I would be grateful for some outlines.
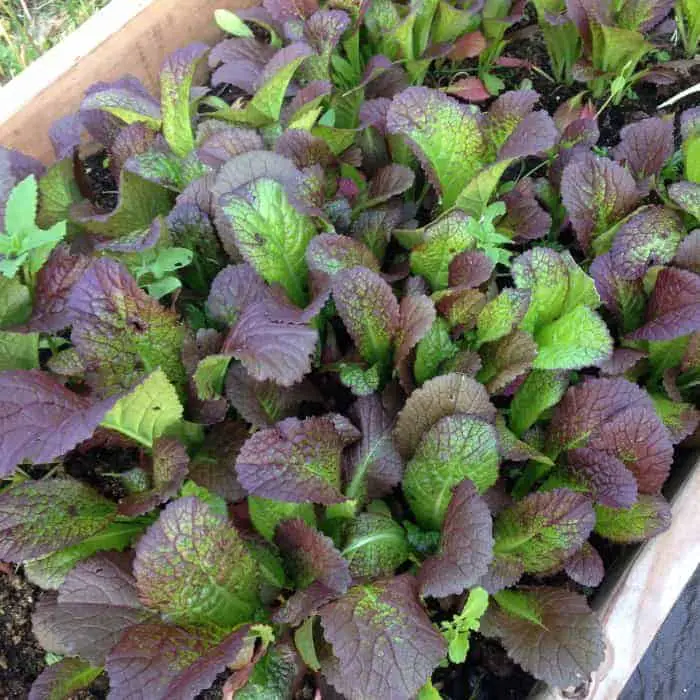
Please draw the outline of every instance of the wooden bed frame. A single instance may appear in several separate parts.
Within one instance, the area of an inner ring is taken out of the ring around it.
[[[160,65],[168,53],[196,39],[211,43],[221,36],[212,18],[217,8],[235,9],[254,5],[256,0],[114,0],[75,32],[0,90],[0,145],[20,150],[49,164],[54,158],[47,131],[54,120],[76,110],[87,87],[98,80],[110,81],[129,73],[138,77],[151,89],[156,89]],[[670,530],[640,547],[627,566],[617,576],[612,572],[594,603],[601,617],[607,641],[607,657],[601,668],[595,673],[585,700],[614,700],[621,691],[700,561],[700,463],[696,457],[684,470],[685,478],[673,500],[673,524]],[[538,686],[531,697],[541,700],[560,700],[571,696],[556,689]]]

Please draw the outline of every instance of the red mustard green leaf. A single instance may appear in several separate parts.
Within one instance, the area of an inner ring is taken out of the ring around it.
[[[311,528],[315,528],[317,524],[314,503],[293,503],[274,500],[250,495],[247,500],[250,519],[255,529],[267,540],[273,542],[276,529],[280,522],[295,519],[300,519],[307,523]]]
[[[537,366],[538,352],[538,346],[530,335],[526,331],[516,330],[496,342],[484,344],[480,350],[483,362],[482,368],[477,375],[478,380],[483,383],[490,394],[500,393],[515,380],[533,367]]]
[[[595,258],[590,268],[590,272],[595,281],[596,288],[603,303],[612,314],[625,332],[638,327],[642,321],[645,303],[645,296],[641,279],[633,280],[622,279],[613,265],[612,256],[609,252]]]
[[[322,288],[330,278],[340,271],[357,267],[362,267],[377,273],[381,270],[379,263],[368,247],[363,243],[347,236],[328,233],[323,233],[314,237],[309,244],[306,251],[306,259],[314,288]]]
[[[671,199],[686,212],[700,221],[700,183],[686,181],[682,181],[669,185],[668,189],[668,193]]]
[[[157,100],[151,96],[138,79],[131,78],[127,80],[118,81],[113,84],[102,83],[95,86],[91,90],[87,91],[86,96],[81,105],[81,111],[101,110],[119,118],[123,122],[130,124],[136,122],[142,123],[158,131],[161,125],[161,113],[160,106]]]
[[[183,483],[188,470],[189,458],[185,449],[179,441],[173,438],[159,438],[153,444],[152,488],[145,491],[128,495],[119,502],[118,512],[122,515],[131,516],[142,515],[175,497]]]
[[[531,113],[540,96],[533,90],[506,91],[494,101],[490,107],[487,115],[484,130],[489,143],[490,155],[494,157],[499,149],[503,146],[522,120]]]
[[[396,347],[394,358],[394,364],[402,378],[402,382],[406,383],[405,375],[409,373],[408,361],[412,350],[428,333],[436,319],[435,306],[430,298],[422,294],[403,296],[399,305],[399,328],[395,343]]]
[[[564,169],[561,185],[562,200],[567,210],[581,247],[587,250],[595,237],[603,233],[632,210],[639,199],[636,183],[629,171],[609,159],[586,153],[583,157],[572,160]]]
[[[446,645],[441,635],[432,625],[424,609],[418,601],[418,583],[412,575],[405,575],[353,587],[340,599],[323,607],[320,614],[325,638],[332,647],[333,657],[322,660],[322,671],[333,687],[351,700],[361,700],[365,698],[384,698],[394,700],[415,696],[446,653]]]
[[[86,689],[102,672],[102,668],[93,666],[76,658],[65,658],[45,668],[33,683],[27,700],[63,700],[78,691]]]
[[[638,498],[636,503],[627,509],[611,508],[600,505],[596,506],[596,533],[616,543],[627,544],[645,541],[668,529],[671,524],[672,516],[671,509],[667,501],[661,495],[646,495],[642,494]]]
[[[493,556],[493,543],[491,513],[485,501],[479,494],[473,483],[468,478],[455,487],[446,513],[441,535],[439,552],[425,561],[421,566],[418,576],[422,596],[443,597],[454,594],[461,594],[464,590],[474,587],[486,572]]]
[[[429,178],[439,193],[443,210],[454,204],[461,191],[481,168],[484,156],[484,140],[477,117],[456,100],[438,91],[423,87],[411,87],[394,97],[387,115],[387,128],[390,134],[404,136],[420,160]]]
[[[501,512],[494,522],[495,554],[520,561],[527,573],[542,573],[562,565],[587,539],[594,527],[595,517],[591,501],[583,495],[566,489],[556,489],[545,493],[533,493]]]
[[[424,434],[443,417],[455,414],[468,414],[492,423],[495,419],[496,412],[483,385],[465,374],[452,373],[434,378],[412,393],[398,416],[394,433],[400,453],[406,458],[411,457]]]
[[[689,271],[672,268],[665,268],[659,272],[647,308],[645,325],[631,334],[630,338],[637,340],[668,340],[700,330],[700,275]]]
[[[366,206],[374,206],[382,203],[395,196],[402,194],[412,186],[414,181],[414,175],[412,170],[404,166],[396,164],[391,164],[378,170],[374,176],[370,181],[368,186]]]
[[[170,381],[177,386],[184,384],[185,374],[180,356],[185,331],[179,322],[175,313],[165,308],[142,290],[124,266],[113,260],[104,258],[94,262],[71,291],[68,301],[68,309],[73,319],[72,340],[92,379],[105,395],[124,389],[129,389],[143,376],[159,367],[164,371]]]
[[[378,394],[358,398],[350,409],[348,414],[359,428],[362,437],[346,452],[343,471],[346,483],[345,494],[350,499],[375,499],[388,495],[400,481],[403,471],[403,463],[395,444],[393,434],[394,421],[385,410]]]
[[[628,348],[616,348],[609,360],[602,363],[599,366],[602,375],[611,377],[620,376],[633,369],[640,361],[646,357],[646,353]]]
[[[107,527],[116,514],[115,505],[75,479],[53,479],[41,481],[24,481],[0,493],[0,530],[2,537],[0,544],[0,558],[6,561],[19,562],[40,557],[79,543]]]
[[[616,457],[606,452],[590,448],[578,448],[570,451],[567,455],[567,462],[569,470],[590,489],[592,498],[595,503],[614,508],[628,508],[637,500],[638,488],[634,474]]]
[[[185,623],[217,625],[223,627],[231,627],[253,618],[260,604],[258,596],[258,567],[236,530],[222,517],[212,511],[206,503],[194,497],[187,497],[171,502],[162,512],[157,522],[151,526],[137,544],[134,571],[140,598],[144,604],[167,615],[171,620]]]
[[[499,228],[509,231],[515,240],[524,242],[544,238],[549,233],[552,223],[551,215],[539,204],[536,198],[534,186],[531,179],[525,178],[518,182],[514,189],[507,193],[502,198],[507,208],[506,215],[499,223]]]
[[[676,252],[673,262],[675,266],[700,274],[700,229],[696,229],[688,234],[681,242]],[[700,185],[698,185],[699,190],[700,192]],[[699,219],[700,217],[700,209],[699,211]]]
[[[627,166],[637,180],[642,181],[650,176],[655,176],[659,175],[663,166],[673,153],[674,149],[674,125],[672,120],[653,117],[627,125],[620,132],[620,144],[613,150],[616,160]]]
[[[308,501],[327,504],[341,502],[345,499],[340,492],[341,480],[341,454],[343,449],[360,437],[358,432],[350,433],[336,427],[333,415],[310,418],[302,421],[295,418],[284,419],[273,428],[261,430],[251,436],[244,445],[237,458],[236,469],[240,482],[251,494],[281,501],[301,503]]]
[[[669,399],[661,395],[652,395],[652,399],[654,403],[655,410],[670,433],[670,438],[674,445],[679,443],[694,433],[697,428],[700,421],[700,412],[692,404]]]
[[[356,267],[336,273],[332,283],[332,291],[338,313],[343,323],[353,339],[362,357],[370,364],[387,362],[391,356],[393,341],[399,327],[399,305],[390,286],[376,273],[364,267]]]
[[[596,588],[602,582],[605,572],[603,560],[595,548],[590,543],[585,542],[579,550],[566,561],[564,568],[567,575],[574,581],[583,586]]]
[[[470,479],[481,494],[497,481],[499,470],[499,456],[496,430],[490,423],[470,415],[458,413],[441,418],[424,433],[407,467],[402,483],[403,492],[419,524],[424,528],[436,530],[442,526],[451,496],[452,488],[465,479]]]
[[[67,575],[58,592],[58,597],[42,600],[32,616],[33,631],[39,642],[46,650],[68,656],[78,656],[97,666],[103,666],[105,657],[118,641],[124,631],[152,616],[139,602],[134,580],[127,568],[125,560],[102,554],[80,562]]]
[[[39,180],[44,174],[46,169],[43,164],[31,157],[25,155],[18,151],[0,147],[0,230],[5,230],[5,210],[7,200],[14,186],[32,174]]]
[[[542,587],[528,587],[496,594],[497,605],[490,605],[481,622],[480,632],[486,636],[494,636],[499,638],[511,658],[528,672],[547,683],[561,688],[582,684],[604,659],[604,643],[600,623],[589,607],[585,597],[562,588]]]
[[[485,254],[479,251],[473,250],[460,253],[452,260],[449,266],[449,271],[448,282],[450,287],[459,286],[465,286],[471,288],[478,287],[488,282],[495,267],[494,262]]]
[[[303,519],[291,519],[280,522],[275,531],[274,541],[284,558],[287,569],[296,586],[302,589],[317,581],[338,594],[343,594],[352,583],[347,562],[335,547],[332,540],[310,526]]]
[[[553,120],[545,110],[529,113],[522,118],[498,152],[498,159],[502,162],[529,156],[543,156],[556,145],[559,135]]]
[[[248,663],[252,655],[255,638],[250,627],[245,625],[237,629],[220,642],[214,634],[202,629],[188,629],[158,622],[140,624],[128,630],[107,657],[105,666],[110,679],[110,694],[116,700],[187,700],[211,686],[218,674],[226,670],[228,666]]]
[[[685,236],[685,229],[681,220],[672,210],[659,206],[647,206],[639,209],[622,224],[615,235],[611,251],[612,263],[616,275],[623,279],[636,279],[643,276],[650,266],[667,264],[673,259],[681,239]]]
[[[44,463],[57,459],[83,441],[88,439],[117,400],[116,396],[96,402],[85,396],[74,393],[46,372],[17,370],[0,373],[0,477],[9,476],[17,465],[25,461]]]

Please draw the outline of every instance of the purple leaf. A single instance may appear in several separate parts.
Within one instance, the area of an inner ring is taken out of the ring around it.
[[[59,331],[71,325],[72,320],[67,308],[67,301],[74,284],[78,281],[90,263],[90,259],[83,255],[72,255],[68,246],[60,243],[53,251],[48,260],[40,270],[36,279],[36,287],[34,293],[34,309],[32,315],[27,324],[27,328],[32,331],[51,332]]]
[[[110,679],[110,696],[116,700],[189,700],[211,686],[218,674],[226,670],[227,666],[247,661],[252,653],[252,646],[248,637],[251,628],[246,624],[234,631],[218,644],[215,636],[206,630],[188,629],[158,622],[136,625],[126,633],[107,657],[106,670]]]
[[[681,242],[677,250],[673,263],[677,266],[700,275],[700,229],[695,229],[688,234]]]
[[[145,514],[162,504],[176,497],[188,471],[189,458],[185,449],[179,441],[173,438],[159,438],[153,443],[152,488],[146,491],[128,495],[119,502],[118,510],[119,514],[132,517]]]
[[[611,377],[620,376],[633,369],[642,359],[646,357],[646,353],[628,348],[616,348],[611,358],[599,365],[601,375]]]
[[[276,49],[270,45],[250,38],[231,38],[218,43],[210,52],[208,58],[209,65],[212,69],[222,63],[229,63],[246,61],[253,65],[257,71],[262,70],[263,66],[270,60],[275,53]]]
[[[489,397],[484,387],[474,379],[463,374],[453,373],[436,377],[426,382],[410,395],[398,417],[394,433],[400,453],[406,458],[411,457],[422,437],[441,418],[455,414],[468,414],[492,423],[496,416],[496,409],[490,402]]]
[[[633,209],[639,198],[635,181],[631,174],[621,166],[609,159],[588,153],[570,162],[564,170],[561,185],[562,200],[567,210],[581,247],[586,251],[596,236],[604,232]]]
[[[207,624],[230,628],[252,618],[260,604],[258,597],[258,567],[237,531],[225,518],[212,511],[207,504],[195,497],[185,497],[168,504],[158,519],[138,541],[134,563],[134,571],[140,600],[148,607],[164,614],[172,621],[196,624]]]
[[[546,111],[542,110],[527,115],[521,120],[500,149],[498,153],[499,160],[519,158],[530,156],[543,155],[555,146],[558,139],[558,133],[552,119]]]
[[[418,601],[418,584],[413,576],[405,574],[391,579],[377,581],[369,585],[353,587],[339,600],[322,607],[320,614],[325,638],[332,645],[333,657],[322,661],[323,673],[334,688],[352,700],[367,698],[382,698],[388,700],[399,700],[415,696],[447,651],[442,637],[432,625],[424,609]]]
[[[670,340],[700,330],[700,275],[689,271],[672,268],[664,268],[659,273],[647,307],[645,325],[633,333],[629,337],[636,340]]]
[[[53,461],[90,437],[119,397],[115,396],[96,402],[84,396],[73,393],[45,372],[16,370],[0,373],[0,477],[7,477],[13,472],[16,465],[26,461],[39,464]]]
[[[487,573],[479,580],[478,585],[484,588],[489,594],[493,594],[499,591],[514,585],[520,580],[524,573],[524,567],[521,561],[517,559],[501,555],[496,553],[489,566]]]
[[[144,374],[144,368],[160,367],[177,387],[186,381],[180,357],[184,333],[175,313],[165,308],[142,290],[124,266],[114,260],[106,258],[94,261],[71,291],[68,301],[68,310],[73,320],[72,340],[95,385],[105,394],[131,388]]]
[[[359,433],[353,428],[354,434],[339,431],[332,415],[303,419],[289,418],[282,421],[273,428],[261,430],[250,437],[239,453],[236,468],[240,482],[251,494],[282,501],[302,503],[308,501],[326,504],[343,502],[344,498],[340,491],[341,481],[341,454],[344,448],[359,438]]]
[[[547,683],[560,688],[577,685],[585,681],[593,671],[597,669],[604,657],[604,644],[600,622],[590,609],[584,596],[560,588],[546,587],[518,588],[510,594],[522,601],[512,613],[500,603],[489,607],[481,622],[480,632],[486,636],[498,637],[511,658],[528,672]],[[529,611],[528,617],[516,615],[518,608]]]
[[[520,330],[516,330],[494,342],[484,344],[481,349],[483,365],[478,375],[479,381],[484,383],[487,391],[493,395],[501,392],[507,388],[511,383],[531,369],[538,352],[537,344],[529,333]]]
[[[83,126],[79,114],[72,114],[61,118],[55,121],[49,129],[49,135],[57,161],[66,158],[72,158],[75,151],[80,144]]]
[[[411,367],[409,365],[409,358],[412,350],[418,343],[430,330],[436,318],[435,306],[430,298],[422,294],[403,296],[399,306],[399,328],[395,343],[396,347],[394,358],[394,364],[400,375],[401,381],[405,388],[412,385]]]
[[[307,19],[319,9],[318,1],[314,0],[264,0],[263,7],[276,21],[284,23],[296,20],[303,20]]]
[[[283,119],[285,123],[294,118],[300,114],[304,114],[306,110],[311,108],[316,105],[325,97],[331,94],[332,90],[332,85],[330,81],[326,80],[313,80],[303,87],[299,89],[287,106],[283,110]]]
[[[463,286],[469,288],[476,288],[486,283],[490,278],[495,266],[494,262],[486,255],[480,251],[473,250],[463,252],[456,256],[449,265],[449,284],[451,287],[458,286]]]
[[[465,480],[455,488],[447,510],[441,536],[439,553],[427,559],[421,566],[418,577],[422,596],[443,597],[454,594],[460,594],[466,589],[476,585],[481,576],[485,575],[493,556],[493,543],[491,513],[485,501],[479,494],[471,481]]]
[[[368,206],[373,206],[381,203],[408,190],[413,185],[414,179],[413,171],[406,167],[395,164],[391,164],[379,170],[369,182],[368,191]]]
[[[323,289],[329,282],[330,278],[342,270],[360,267],[379,273],[380,267],[379,263],[373,254],[365,244],[347,236],[328,233],[322,233],[312,238],[306,250],[306,259],[315,289]]]
[[[388,134],[387,129],[387,117],[392,101],[387,98],[382,97],[365,101],[361,106],[359,112],[359,118],[362,125],[366,127],[371,126],[378,130],[380,135],[385,136]]]
[[[690,214],[700,221],[700,183],[681,181],[669,185],[668,192],[670,198],[686,212]]]
[[[368,101],[391,98],[403,91],[410,85],[407,73],[401,65],[393,62],[384,56],[376,55],[369,58],[366,64],[361,83],[365,88],[365,95]]]
[[[638,488],[634,474],[626,467],[624,463],[609,453],[589,448],[578,448],[570,451],[567,455],[567,461],[568,467],[578,479],[582,480],[591,490],[591,496],[596,503],[615,508],[628,508],[636,501]]]
[[[250,264],[243,264],[227,266],[217,274],[212,283],[207,301],[207,310],[214,319],[228,326],[233,326],[248,307],[267,298],[269,294],[268,288]]]
[[[642,277],[650,266],[667,264],[673,259],[679,244],[686,232],[681,220],[671,209],[659,206],[648,206],[639,209],[622,224],[616,233],[610,253],[615,275],[624,280],[632,280]]]
[[[306,588],[296,591],[275,614],[272,618],[274,622],[286,624],[296,627],[300,625],[308,618],[316,614],[320,608],[338,597],[338,593],[319,582],[314,582]]]
[[[131,157],[148,152],[153,146],[158,134],[144,124],[136,122],[121,129],[114,139],[109,150],[110,160],[110,169],[114,176],[118,178],[124,166]]]
[[[610,252],[595,258],[590,268],[590,272],[595,282],[596,289],[603,303],[614,316],[623,329],[627,330],[638,327],[641,320],[644,309],[645,300],[642,280],[624,280],[618,274],[612,263],[612,257]]]
[[[118,118],[127,124],[141,122],[152,128],[159,130],[161,123],[161,111],[159,102],[149,94],[137,79],[133,78],[127,81],[118,81],[113,84],[103,84],[95,86],[87,92],[81,106],[81,113],[94,110],[104,111]]]
[[[198,144],[197,154],[202,163],[213,168],[218,168],[224,165],[227,161],[236,156],[249,151],[260,150],[264,148],[262,139],[258,132],[252,129],[232,127],[227,127],[214,132]]]
[[[585,542],[579,551],[567,560],[564,566],[566,574],[574,581],[583,586],[596,588],[602,582],[605,572],[603,560],[595,548],[590,543]]]
[[[346,492],[347,497],[353,499],[375,499],[388,495],[400,481],[403,471],[403,462],[395,446],[392,433],[394,422],[385,410],[378,394],[358,398],[349,410],[349,415],[360,429],[362,436],[347,452],[344,467],[344,476],[347,483]]]
[[[653,117],[625,126],[620,132],[620,143],[613,151],[616,160],[627,166],[637,181],[642,181],[651,176],[659,175],[663,166],[673,153],[674,149],[674,129],[673,120]]]
[[[309,132],[297,129],[289,129],[284,131],[275,144],[275,152],[289,159],[300,169],[307,168],[313,165],[319,164],[326,168],[334,162],[335,158],[327,143],[322,139],[314,136]]]
[[[80,562],[67,575],[58,592],[58,598],[43,600],[32,615],[33,631],[42,647],[53,652],[70,656],[80,656],[98,667],[103,665],[105,657],[118,641],[125,630],[149,618],[151,614],[142,607],[138,599],[133,577],[121,564],[123,559],[101,554]]]
[[[548,236],[552,223],[552,219],[549,213],[542,208],[536,199],[533,182],[527,178],[519,181],[515,188],[503,196],[507,209],[506,217],[499,222],[499,228],[504,228],[510,231],[515,239],[522,242],[536,240]]]

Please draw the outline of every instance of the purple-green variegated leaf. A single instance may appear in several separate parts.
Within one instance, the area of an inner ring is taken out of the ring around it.
[[[361,106],[359,112],[360,123],[366,127],[373,127],[381,136],[388,136],[387,121],[389,110],[392,104],[392,100],[386,97],[380,97],[373,99],[367,99]]]
[[[411,457],[422,437],[441,418],[455,414],[468,414],[489,422],[494,422],[496,415],[496,409],[490,402],[488,394],[483,386],[471,377],[457,372],[436,377],[428,381],[410,395],[398,416],[394,433],[400,453],[406,458]]]
[[[303,69],[304,77],[308,80],[323,80],[329,78],[329,66],[331,54],[340,41],[343,35],[350,26],[351,22],[349,15],[342,10],[323,9],[314,13],[304,24],[304,38],[318,55],[310,57],[306,62]]]
[[[672,264],[700,275],[700,227],[690,232],[681,242],[677,250]],[[698,186],[699,194],[700,196],[700,186]]]
[[[299,89],[282,111],[282,122],[287,124],[303,117],[316,108],[323,102],[325,98],[331,94],[333,87],[330,81],[326,80],[313,80]]]
[[[659,206],[647,206],[639,209],[622,224],[616,233],[610,253],[616,276],[626,280],[633,280],[642,277],[650,265],[666,265],[672,260],[681,241],[685,234],[685,229],[681,220],[671,209]]]
[[[640,361],[646,357],[645,353],[641,351],[628,348],[616,348],[609,360],[599,365],[601,375],[611,377],[621,376],[635,368]]]
[[[102,672],[102,668],[93,666],[77,658],[65,658],[47,667],[39,674],[34,682],[29,693],[28,700],[61,700],[77,691],[85,690]]]
[[[668,529],[671,525],[672,515],[669,503],[660,495],[640,495],[637,501],[630,507],[625,509],[611,508],[600,505],[596,507],[596,533],[615,543],[628,544],[645,541]]]
[[[308,501],[327,504],[343,502],[344,498],[341,492],[341,457],[343,449],[361,436],[353,426],[352,433],[337,428],[332,415],[301,419],[291,418],[285,419],[272,428],[261,430],[251,436],[240,451],[236,464],[237,475],[242,485],[253,495],[283,501],[301,503]]]
[[[44,649],[61,655],[81,657],[96,666],[102,666],[106,656],[119,640],[124,631],[152,616],[140,603],[133,578],[129,570],[127,557],[99,554],[77,564],[68,574],[58,590],[58,597],[48,597],[40,602],[32,617],[33,632]]]
[[[102,84],[87,92],[81,106],[81,112],[96,110],[107,112],[127,124],[137,122],[142,123],[155,130],[159,130],[162,122],[162,116],[159,102],[149,94],[138,80],[132,79],[128,81],[118,81],[113,84]]]
[[[533,90],[518,90],[506,92],[497,98],[490,107],[486,119],[484,130],[492,159],[525,117],[532,113],[533,108],[539,99],[538,93]]]
[[[0,557],[5,561],[20,562],[41,557],[61,549],[77,544],[98,532],[109,524],[116,514],[115,506],[90,488],[75,479],[55,479],[43,481],[24,481],[0,493],[0,531],[2,538],[0,545]]]
[[[672,120],[653,117],[625,126],[620,132],[620,143],[614,150],[615,158],[629,169],[637,181],[642,181],[651,176],[659,175],[663,166],[673,153],[674,149],[674,126]]]
[[[412,383],[409,359],[413,348],[428,334],[436,319],[436,312],[434,304],[430,298],[422,294],[416,294],[403,297],[399,305],[399,329],[396,339],[396,346],[394,358],[394,364],[399,373],[401,381],[405,388],[409,387]]]
[[[300,129],[286,129],[275,143],[275,152],[289,159],[300,169],[307,168],[314,165],[319,164],[327,168],[334,162],[335,158],[327,143],[322,139]]]
[[[587,679],[603,660],[605,649],[600,622],[589,607],[585,597],[562,588],[542,587],[519,588],[513,591],[504,591],[496,596],[497,605],[490,605],[485,615],[481,620],[481,633],[489,637],[498,637],[511,658],[528,672],[547,683],[560,688],[579,685]]]
[[[109,164],[110,170],[117,179],[126,163],[132,157],[146,152],[151,149],[159,133],[142,123],[136,122],[121,129],[115,138],[109,150],[110,160]]]
[[[700,330],[700,275],[689,271],[670,267],[660,270],[655,285],[647,306],[646,315],[646,323],[629,337],[636,340],[669,340]]]
[[[443,597],[454,594],[460,594],[465,590],[477,585],[479,578],[485,574],[493,556],[493,543],[491,513],[486,502],[479,494],[473,483],[467,479],[455,487],[446,513],[441,535],[439,552],[425,561],[421,566],[418,577],[422,596]]]
[[[242,312],[250,305],[264,300],[269,293],[264,282],[250,264],[229,265],[219,272],[212,282],[207,301],[207,311],[214,319],[229,326],[233,326],[240,317]]]
[[[165,308],[142,290],[124,266],[111,259],[104,258],[94,262],[72,288],[67,304],[68,312],[73,320],[72,340],[96,387],[105,395],[132,387],[147,372],[160,367],[176,386],[184,384],[185,376],[180,356],[184,333],[175,313]]]
[[[0,230],[5,231],[5,208],[7,199],[14,186],[29,176],[34,175],[37,179],[44,175],[45,166],[38,161],[15,150],[0,147]]]
[[[562,565],[586,540],[592,531],[595,523],[595,516],[592,502],[585,496],[567,489],[557,489],[548,492],[533,493],[501,512],[494,523],[494,554],[519,561],[527,573],[542,573]]]
[[[503,162],[530,156],[543,156],[554,147],[558,139],[558,133],[552,119],[546,111],[540,110],[526,115],[518,124],[498,152],[498,159]]]
[[[624,0],[617,11],[617,20],[620,26],[643,33],[647,33],[662,22],[673,8],[674,4],[671,0]]]
[[[403,136],[411,146],[420,160],[431,182],[439,193],[443,209],[452,206],[466,185],[482,167],[484,153],[484,141],[479,122],[466,106],[438,91],[423,87],[411,87],[394,97],[387,116],[387,129],[390,134]]]
[[[46,372],[17,370],[0,373],[0,476],[8,477],[17,465],[25,461],[39,464],[53,461],[90,437],[117,400],[118,395],[99,401],[72,392]]]
[[[630,280],[622,279],[613,265],[611,253],[606,253],[595,258],[590,268],[590,273],[595,282],[596,289],[604,306],[609,310],[623,331],[635,329],[642,323],[645,301],[642,279]]]
[[[34,293],[34,310],[26,326],[31,331],[52,332],[59,331],[71,325],[72,319],[67,307],[67,301],[74,284],[78,281],[89,265],[90,260],[87,256],[79,254],[75,255],[71,254],[68,245],[60,244],[52,252],[49,258],[37,275]]]
[[[681,402],[682,396],[676,395],[673,400],[660,395],[652,396],[657,413],[662,420],[669,432],[672,443],[676,445],[694,433],[700,421],[700,412],[690,403]],[[666,374],[664,378],[664,386],[668,392],[670,375]],[[671,393],[677,393],[673,391],[671,385]]]
[[[136,547],[134,570],[140,600],[148,607],[167,615],[171,620],[183,623],[216,625],[229,628],[251,619],[260,605],[258,594],[258,566],[235,528],[224,518],[215,512],[203,501],[195,497],[186,497],[171,502],[161,513],[159,518],[140,539]]]
[[[630,506],[636,501],[638,491],[637,482],[632,472],[627,468],[623,462],[607,452],[590,448],[579,448],[570,451],[567,455],[567,465],[577,480],[581,481],[591,490],[591,496],[596,503],[613,508],[625,508]]]
[[[306,250],[306,259],[314,288],[322,289],[335,274],[343,270],[360,267],[379,273],[380,265],[374,255],[364,243],[347,236],[328,233],[323,233],[314,237],[310,242]]]
[[[670,184],[668,188],[668,193],[672,200],[677,204],[685,211],[693,216],[700,222],[700,183],[685,181]]]
[[[393,341],[399,329],[399,305],[390,286],[376,273],[364,267],[355,267],[337,272],[332,282],[332,292],[338,313],[363,358],[370,364],[385,363],[390,359]]]
[[[254,638],[249,640],[250,627],[246,625],[240,627],[220,641],[217,634],[206,629],[186,628],[159,622],[152,622],[135,626],[127,631],[108,655],[105,666],[110,679],[110,696],[117,700],[189,700],[211,686],[218,674],[226,670],[228,665],[245,666],[252,655]]]
[[[497,341],[484,344],[480,349],[483,364],[477,376],[478,380],[483,383],[490,394],[497,394],[504,390],[513,382],[530,370],[533,366],[537,367],[538,351],[538,345],[529,333],[521,330],[516,330]]]
[[[346,485],[345,492],[349,499],[372,499],[381,498],[389,494],[400,481],[403,473],[403,462],[397,450],[393,435],[394,422],[385,409],[378,394],[358,398],[349,410],[350,416],[361,432],[361,439],[350,447],[345,456],[343,468]]]
[[[564,568],[567,575],[574,581],[583,586],[596,588],[602,582],[605,572],[604,563],[598,551],[589,543],[585,542],[579,551],[572,555],[565,563]]]
[[[322,660],[322,671],[332,686],[350,700],[363,700],[367,698],[384,698],[388,700],[400,700],[415,696],[446,653],[445,641],[434,627],[418,600],[418,583],[412,575],[403,575],[352,588],[340,599],[323,607],[320,611],[321,620],[325,638],[332,647],[332,656]]]
[[[567,210],[580,245],[585,251],[589,248],[594,238],[603,233],[632,210],[639,199],[636,183],[630,172],[610,159],[587,153],[571,162],[564,169],[561,185],[562,200]]]
[[[505,217],[499,223],[499,227],[508,230],[516,241],[531,241],[546,237],[550,230],[552,223],[551,215],[541,207],[536,198],[534,187],[531,180],[527,178],[519,181],[515,188],[503,196],[503,200],[507,208]]]
[[[217,130],[200,140],[197,146],[197,155],[201,162],[213,168],[217,169],[223,165],[232,158],[242,153],[263,148],[263,140],[257,131],[251,129],[232,127],[226,127]]]

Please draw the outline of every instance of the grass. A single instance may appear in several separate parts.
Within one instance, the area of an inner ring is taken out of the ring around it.
[[[96,11],[107,4],[108,0],[0,0],[0,83],[5,83],[24,69],[33,61],[80,25]]]

